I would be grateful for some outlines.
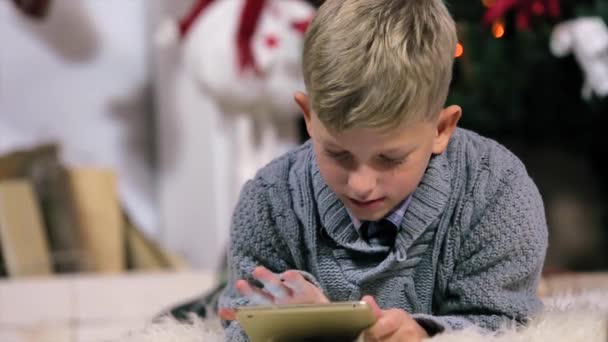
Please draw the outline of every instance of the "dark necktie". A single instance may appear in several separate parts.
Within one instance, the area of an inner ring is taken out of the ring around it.
[[[393,247],[394,245],[397,232],[397,228],[391,221],[386,219],[383,219],[379,221],[371,221],[365,222],[361,228],[362,235],[365,240],[371,245],[378,245],[390,247]]]

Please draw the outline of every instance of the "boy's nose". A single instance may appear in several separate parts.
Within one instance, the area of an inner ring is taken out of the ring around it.
[[[348,185],[351,191],[351,196],[358,200],[367,200],[372,193],[376,185],[376,175],[374,171],[365,167],[361,167],[350,174],[348,180]]]

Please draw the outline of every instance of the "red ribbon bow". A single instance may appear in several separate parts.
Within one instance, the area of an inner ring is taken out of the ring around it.
[[[530,21],[533,16],[541,16],[546,15],[553,18],[556,18],[560,16],[560,7],[559,0],[495,0],[494,4],[488,9],[483,18],[483,23],[488,25],[494,22],[498,19],[504,16],[511,10],[516,10],[516,27],[521,30],[526,30],[530,28]]]
[[[237,53],[239,68],[243,71],[248,68],[255,69],[255,61],[251,47],[251,41],[264,6],[266,0],[245,0],[245,4],[242,11],[236,37]],[[183,38],[189,31],[192,25],[213,0],[198,0],[193,6],[190,12],[180,21],[179,26],[180,37]]]

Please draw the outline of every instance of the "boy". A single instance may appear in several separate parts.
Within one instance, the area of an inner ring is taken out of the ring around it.
[[[456,127],[462,110],[457,106],[444,107],[448,91],[457,39],[454,21],[441,0],[328,0],[321,6],[306,34],[303,65],[307,94],[297,93],[294,98],[303,112],[311,141],[272,162],[244,186],[233,220],[230,257],[231,279],[220,300],[222,318],[232,319],[237,306],[268,303],[321,303],[364,299],[373,307],[378,321],[363,334],[369,341],[419,341],[434,334],[473,325],[492,330],[508,319],[523,322],[541,307],[536,292],[547,244],[547,232],[542,199],[521,162],[498,143]],[[227,322],[227,340],[247,340],[237,322]]]

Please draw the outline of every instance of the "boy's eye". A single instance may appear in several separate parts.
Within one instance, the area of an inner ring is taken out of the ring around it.
[[[325,154],[331,158],[338,160],[343,160],[348,158],[349,156],[350,158],[350,153],[345,151],[337,152],[328,150],[324,150]]]
[[[402,157],[395,158],[382,155],[380,157],[382,161],[388,164],[395,165],[399,165],[403,163],[405,159],[406,158]]]

